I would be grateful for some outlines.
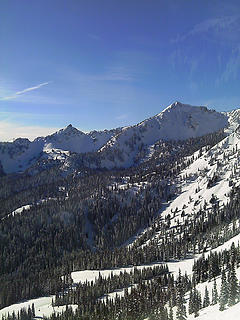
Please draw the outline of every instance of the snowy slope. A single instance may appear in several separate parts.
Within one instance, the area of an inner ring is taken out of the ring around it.
[[[210,306],[201,310],[200,309],[200,313],[199,317],[196,318],[192,315],[187,318],[188,320],[192,319],[203,320],[234,320],[239,319],[240,305],[240,303],[237,303],[237,304],[221,312],[220,310],[219,312],[219,305]]]
[[[16,315],[20,310],[24,308],[28,310],[29,305],[31,308],[32,304],[34,304],[35,310],[35,314],[36,318],[39,318],[48,317],[54,313],[58,314],[59,312],[60,314],[66,310],[66,306],[53,307],[52,305],[52,301],[55,301],[55,296],[49,296],[47,297],[43,297],[29,300],[15,304],[12,305],[4,308],[0,310],[0,319],[4,318],[3,317],[8,315],[9,314],[7,313],[12,314],[14,311]],[[74,311],[77,309],[77,305],[70,305]]]
[[[240,302],[235,305],[231,307],[227,307],[225,311],[219,311],[219,303],[215,305],[204,308],[199,311],[199,317],[196,318],[199,320],[234,320],[239,318],[240,306]],[[212,301],[212,290],[214,285],[214,281],[209,281],[211,282],[204,282],[197,285],[197,289],[201,294],[202,298],[204,297],[205,289],[206,285],[207,286],[209,293],[210,301]],[[217,277],[216,282],[218,294],[220,294],[221,282],[221,277]],[[238,268],[236,272],[236,276],[240,281],[240,268]],[[187,320],[195,319],[194,315],[188,315]],[[186,299],[188,299],[190,294],[186,294]]]
[[[218,203],[220,208],[229,201],[229,195],[232,187],[240,185],[240,133],[237,128],[235,131],[209,150],[203,149],[194,153],[193,157],[188,157],[186,161],[194,157],[194,161],[175,178],[171,183],[175,191],[175,196],[173,200],[163,203],[162,208],[159,213],[159,219],[164,220],[167,216],[170,217],[170,227],[175,228],[178,224],[184,225],[185,221],[190,221],[196,217],[201,209],[205,208],[205,211],[211,213],[213,209],[211,201],[213,196]],[[153,236],[156,241],[160,235],[160,231]],[[145,245],[148,243],[154,238],[146,240]],[[147,228],[141,233],[143,234],[150,228]],[[129,240],[129,245],[135,242]]]
[[[229,112],[226,112],[225,114],[228,118],[229,124],[230,124],[229,128],[232,132],[233,131],[240,125],[240,109],[236,109]]]
[[[144,121],[134,126],[125,128],[117,135],[112,138],[98,151],[101,155],[102,159],[101,166],[106,168],[121,167],[128,167],[134,164],[135,156],[142,150],[143,146],[149,146],[161,139],[166,140],[186,140],[184,139],[199,137],[209,133],[217,131],[222,128],[228,126],[228,119],[227,115],[211,110],[209,110],[205,107],[195,107],[190,105],[182,104],[179,102],[175,102],[169,106],[160,113],[155,116]]]

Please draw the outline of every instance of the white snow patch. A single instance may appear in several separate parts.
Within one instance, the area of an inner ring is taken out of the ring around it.
[[[29,300],[15,304],[12,305],[4,308],[0,310],[0,319],[4,318],[3,317],[3,316],[7,316],[8,313],[11,314],[15,311],[15,314],[23,308],[27,310],[30,305],[31,308],[32,304],[34,304],[35,310],[35,316],[38,317],[49,317],[51,314],[56,313],[61,313],[61,312],[66,310],[66,306],[52,307],[52,300],[55,301],[55,296],[51,296],[47,297],[43,297]],[[72,309],[75,311],[77,307],[77,305],[71,305]]]

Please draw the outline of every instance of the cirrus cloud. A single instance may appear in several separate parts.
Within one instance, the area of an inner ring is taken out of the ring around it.
[[[226,16],[214,18],[211,18],[203,21],[197,24],[188,32],[182,35],[178,35],[176,38],[171,40],[172,43],[176,43],[181,42],[192,36],[198,35],[203,33],[212,32],[219,35],[229,37],[229,33],[232,37],[233,31],[232,33],[233,29],[236,33],[236,26],[239,32],[239,30],[240,25],[239,24],[240,19],[240,15],[238,14],[239,15]],[[228,33],[226,35],[222,32],[224,31]]]
[[[30,87],[20,91],[15,92],[13,95],[8,96],[4,97],[0,97],[0,100],[4,101],[5,100],[9,100],[17,98],[18,96],[34,90],[36,90],[51,83],[52,82],[46,82],[42,83],[38,85]]]

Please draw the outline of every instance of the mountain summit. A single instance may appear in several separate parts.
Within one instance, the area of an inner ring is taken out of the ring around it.
[[[62,129],[57,132],[59,134],[66,134],[70,135],[75,134],[85,134],[76,128],[71,125],[73,124],[69,124],[68,126]]]
[[[155,126],[158,132],[159,138],[167,140],[183,140],[192,137],[196,137],[204,135],[218,130],[228,125],[228,120],[227,116],[214,110],[210,110],[205,107],[201,106],[196,107],[187,104],[183,104],[179,102],[175,102],[166,108],[161,112],[155,116],[142,122],[140,126]]]
[[[173,140],[182,140],[199,137],[219,130],[228,126],[228,116],[225,114],[217,112],[213,110],[209,110],[205,107],[197,107],[186,104],[175,102],[156,115],[150,118],[145,120],[134,126],[127,127],[117,135],[112,137],[99,151],[103,155],[102,167],[110,168],[117,167],[128,167],[134,164],[134,160],[137,154],[142,150],[143,146],[148,146],[152,145],[161,139],[166,141]]]

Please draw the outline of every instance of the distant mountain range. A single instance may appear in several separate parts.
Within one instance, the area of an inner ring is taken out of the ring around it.
[[[217,131],[224,128],[230,128],[231,131],[239,125],[239,109],[228,113],[220,113],[202,106],[198,107],[175,102],[158,114],[135,125],[116,129],[100,131],[93,131],[89,133],[85,133],[73,127],[71,124],[51,135],[44,137],[38,137],[32,142],[24,138],[19,138],[11,142],[4,142],[0,143],[0,172],[7,174],[11,173],[22,172],[29,168],[36,167],[37,162],[41,167],[41,161],[48,160],[52,162],[57,161],[63,163],[68,163],[68,167],[77,161],[77,165],[93,168],[105,168],[109,169],[114,168],[129,167],[133,165],[143,149],[152,145],[159,140],[184,140],[192,137],[193,138]]]

